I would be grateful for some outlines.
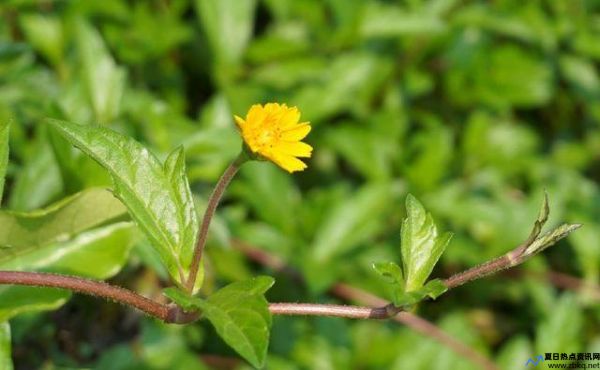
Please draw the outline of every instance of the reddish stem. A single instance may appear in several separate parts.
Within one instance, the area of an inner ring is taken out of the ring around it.
[[[199,315],[184,313],[180,307],[172,305],[165,305],[151,300],[132,291],[123,288],[98,281],[72,276],[47,273],[12,271],[0,271],[0,284],[8,284],[32,286],[47,287],[66,289],[76,292],[94,296],[101,297],[134,307],[147,314],[160,319],[168,323],[176,323],[181,324],[191,322],[196,320]]]
[[[225,190],[243,163],[247,160],[246,156],[242,153],[229,165],[218,181],[212,193],[209,198],[207,206],[198,232],[197,243],[195,247],[189,274],[185,285],[188,292],[192,293],[194,288],[208,234],[210,224],[220,200],[223,195]]]

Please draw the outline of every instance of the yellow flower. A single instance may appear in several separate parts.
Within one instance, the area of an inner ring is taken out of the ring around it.
[[[312,146],[300,141],[310,132],[312,126],[307,122],[299,123],[300,113],[296,107],[288,107],[284,104],[270,103],[264,105],[257,104],[252,106],[246,116],[245,120],[238,116],[234,116],[244,141],[248,149],[254,154],[271,161],[289,172],[300,171],[308,166],[296,157],[311,157]]]

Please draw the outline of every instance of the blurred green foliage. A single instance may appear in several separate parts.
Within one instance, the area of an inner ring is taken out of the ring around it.
[[[10,122],[10,157],[2,206],[7,213],[37,210],[85,189],[111,184],[105,171],[41,123],[44,117],[102,124],[142,141],[162,160],[179,144],[185,148],[188,175],[200,210],[218,176],[240,148],[231,114],[243,115],[252,103],[274,101],[297,105],[314,130],[306,140],[316,149],[306,172],[291,176],[268,163],[246,164],[229,190],[209,240],[205,292],[210,292],[228,282],[273,272],[250,263],[230,246],[232,237],[243,240],[280,256],[305,274],[309,286],[303,287],[280,275],[267,297],[274,301],[334,301],[324,291],[335,281],[344,281],[391,299],[391,293],[370,266],[375,262],[399,259],[400,227],[404,214],[403,200],[408,191],[416,196],[442,228],[455,234],[431,277],[443,277],[508,251],[527,237],[544,189],[551,195],[551,222],[582,222],[585,226],[571,237],[523,266],[519,279],[497,276],[467,285],[417,308],[417,312],[510,370],[523,365],[528,358],[544,352],[600,352],[600,313],[597,297],[588,289],[566,294],[540,276],[549,271],[561,271],[597,284],[600,271],[600,163],[600,3],[594,0],[474,1],[438,0],[152,0],[146,1],[4,0],[0,6],[0,173],[4,172],[2,160],[4,124]],[[234,356],[207,324],[171,328],[108,303],[77,297],[56,314],[27,314],[11,320],[15,368],[185,369],[201,367],[200,354]],[[401,326],[379,322],[275,317],[267,364],[269,369],[473,369],[477,367],[434,342]],[[129,226],[115,219],[52,243],[96,243],[84,256],[93,263],[101,260],[93,254],[109,248],[136,244],[116,282],[149,295],[157,295],[166,276],[147,242],[136,237]],[[8,326],[3,325],[0,334],[0,365],[7,350]],[[52,263],[26,268],[54,269]],[[87,234],[107,237],[95,242]]]

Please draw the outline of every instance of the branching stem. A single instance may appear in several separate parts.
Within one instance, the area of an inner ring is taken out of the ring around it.
[[[168,305],[153,301],[132,291],[100,281],[92,280],[74,276],[47,273],[12,271],[0,271],[0,284],[22,285],[59,288],[103,298],[136,308],[145,313],[168,323],[183,324],[193,322],[199,318],[199,313],[185,313],[182,308],[176,305]],[[307,315],[330,316],[360,319],[384,319],[396,316],[402,309],[389,304],[374,308],[361,306],[295,303],[271,303],[269,309],[273,315]],[[524,253],[527,246],[522,244],[507,254],[462,272],[456,274],[445,280],[444,283],[450,290],[463,284],[515,266],[527,260],[531,255]],[[212,211],[206,210],[209,218],[214,214],[214,209],[225,188],[239,167],[240,162],[236,160],[228,169],[221,179],[209,203],[213,202]],[[253,259],[263,259],[272,257],[261,255],[259,250],[245,250],[247,254],[254,253]],[[197,256],[201,257],[204,241],[197,250]],[[285,265],[276,261],[268,261],[283,266]],[[201,232],[205,241],[207,228],[205,232]]]

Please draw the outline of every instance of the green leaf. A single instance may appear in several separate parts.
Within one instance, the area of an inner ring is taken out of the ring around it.
[[[20,18],[22,28],[28,40],[32,46],[50,61],[53,65],[57,66],[64,61],[63,57],[65,42],[65,35],[63,31],[61,22],[57,17],[53,17],[46,14],[42,14],[30,13]]]
[[[393,195],[394,189],[388,184],[382,185],[370,185],[364,187],[346,200],[336,205],[328,214],[316,234],[311,250],[316,260],[321,261],[327,261],[347,251],[370,237],[377,232],[381,226],[376,217],[389,206],[389,200]]]
[[[521,334],[510,338],[500,349],[496,360],[501,369],[513,369],[522,368],[525,363],[531,358],[532,354],[535,353],[527,336]]]
[[[199,310],[201,306],[200,299],[190,295],[186,292],[176,287],[169,287],[164,289],[163,290],[163,294],[172,301],[181,307],[186,311],[194,311]]]
[[[79,55],[81,59],[83,67],[81,70],[83,79],[90,104],[94,112],[96,121],[105,122],[113,120],[119,113],[121,97],[122,97],[125,85],[125,70],[117,65],[107,49],[99,33],[90,25],[85,21],[81,19],[76,22],[76,38]]]
[[[53,310],[57,309],[68,301],[71,296],[71,292],[52,288],[31,287],[17,286],[5,286],[0,288],[0,297],[2,300],[0,303],[0,318],[3,320],[8,320],[22,313]]]
[[[507,107],[511,106],[527,108],[542,106],[550,100],[554,93],[554,76],[552,68],[548,61],[532,51],[515,45],[497,45],[491,48],[481,42],[481,47],[475,43],[470,45],[474,48],[468,53],[456,53],[456,60],[451,62],[452,72],[446,76],[448,89],[447,96],[463,104],[469,104],[482,103],[498,107]]]
[[[600,90],[600,78],[594,63],[590,60],[576,56],[566,55],[559,58],[559,66],[561,71],[567,80],[575,86],[588,93],[597,94]]]
[[[12,186],[8,205],[12,210],[29,211],[45,206],[55,200],[61,195],[62,187],[59,168],[53,155],[52,150],[43,132],[43,127],[37,134],[36,140],[32,142],[31,153],[25,158],[23,167],[15,174]],[[18,128],[15,124],[14,129]]]
[[[389,282],[395,284],[397,284],[403,287],[404,285],[404,280],[402,270],[400,266],[393,262],[379,262],[373,264],[373,268],[378,274]]]
[[[135,140],[98,125],[80,125],[64,121],[48,120],[49,123],[74,145],[101,164],[112,176],[116,196],[120,198],[127,207],[131,215],[150,241],[160,256],[172,279],[178,284],[184,284],[191,261],[196,239],[198,223],[191,200],[191,194],[185,173],[183,153],[181,148],[171,154],[163,167],[155,156]]]
[[[444,284],[442,280],[438,279],[429,280],[422,290],[425,294],[427,296],[433,299],[437,299],[437,298],[448,290],[448,287]]]
[[[105,279],[115,275],[126,262],[128,254],[136,238],[135,228],[130,222],[122,222],[84,232],[66,241],[15,248],[0,249],[0,270],[14,270],[41,271],[77,275],[97,279]],[[45,288],[17,286],[0,286],[0,320],[6,320],[20,313],[33,311],[54,309],[65,303],[71,293],[64,290]],[[61,221],[66,224],[71,220],[65,216]],[[68,233],[62,235],[68,238]]]
[[[427,213],[424,208],[418,200],[409,194],[406,199],[406,205],[407,217],[404,219],[401,234],[401,251],[406,290],[408,292],[414,291],[420,289],[427,279],[452,237],[452,233],[446,233],[439,236],[437,228],[432,218],[431,214]]]
[[[6,173],[8,162],[9,146],[8,142],[9,130],[9,126],[8,122],[4,121],[0,121],[0,204],[1,206]]]
[[[252,33],[254,18],[254,11],[256,4],[256,0],[196,0],[196,6],[200,21],[215,56],[216,64],[221,63],[231,64],[239,61],[245,50]]]
[[[586,226],[571,236],[570,243],[573,247],[577,257],[579,269],[587,282],[598,282],[600,275],[600,248],[597,248],[597,241],[600,240],[600,225],[589,218],[587,220],[584,215],[576,217],[585,219]],[[590,289],[584,289],[581,293],[592,293],[593,291],[590,286]]]
[[[248,163],[242,173],[243,181],[236,181],[231,187],[230,193],[241,198],[260,218],[290,236],[295,235],[298,219],[294,216],[298,211],[298,206],[301,197],[299,192],[293,181],[292,177],[273,166],[265,166],[260,163]],[[272,195],[276,193],[279,194],[276,198]]]
[[[568,293],[561,296],[560,300],[555,302],[549,316],[544,319],[537,327],[536,334],[536,344],[535,348],[537,353],[552,352],[576,352],[581,350],[581,340],[585,323],[583,314],[573,294]]]
[[[210,296],[205,300],[190,296],[177,288],[167,288],[163,292],[166,296],[188,311],[201,309],[204,316],[210,321],[224,341],[255,367],[262,367],[266,358],[272,320],[264,294],[274,283],[274,279],[266,276],[260,276],[251,279],[230,284]]]
[[[306,258],[302,258],[300,262],[309,287],[314,292],[324,291],[328,286],[336,280],[339,269],[336,259],[358,247],[364,242],[368,241],[380,232],[385,225],[379,221],[391,208],[391,201],[396,195],[398,189],[391,184],[386,183],[380,184],[366,185],[356,192],[325,210],[319,223],[318,222],[313,243],[307,250],[309,254]]]
[[[529,257],[538,253],[548,248],[567,236],[572,232],[582,226],[581,224],[563,224],[540,236],[543,226],[547,222],[550,210],[549,207],[548,194],[544,191],[544,200],[537,219],[534,224],[533,228],[527,240],[523,243],[519,249],[523,251],[523,257]]]
[[[543,227],[547,221],[549,216],[550,210],[549,205],[549,201],[547,192],[544,192],[544,199],[537,218],[535,222],[531,232],[528,238],[524,244],[529,245],[538,238],[541,232]]]
[[[553,245],[570,234],[570,233],[574,231],[582,226],[581,224],[562,224],[556,228],[544,234],[538,238],[528,246],[524,253],[525,256],[530,256],[539,253],[544,250]]]
[[[398,307],[409,306],[417,303],[428,297],[434,299],[435,299],[448,290],[447,286],[439,279],[435,279],[430,281],[424,286],[417,290],[409,292],[405,291],[400,287],[398,287],[394,290],[393,301],[394,305]]]
[[[169,155],[165,161],[164,168],[167,178],[174,190],[174,200],[178,209],[179,225],[183,226],[181,245],[186,247],[180,249],[179,259],[184,265],[184,269],[187,277],[187,266],[192,260],[197,237],[197,231],[199,222],[194,204],[193,198],[185,170],[185,159],[183,147],[178,147]],[[200,267],[196,281],[196,288],[198,289],[202,286],[204,269]]]
[[[126,209],[118,199],[110,192],[104,189],[92,188],[64,199],[44,209],[28,212],[0,211],[0,264],[14,257],[15,254],[23,253],[57,241],[67,240],[78,233],[101,225],[116,219],[126,216]]]
[[[12,370],[13,368],[12,356],[11,345],[11,335],[10,324],[7,322],[0,322],[0,369],[7,370]]]
[[[425,34],[429,35],[444,31],[445,27],[444,22],[440,19],[436,15],[424,12],[409,12],[397,6],[381,4],[377,2],[369,2],[365,10],[361,27],[361,33],[364,38],[379,37],[388,37]]]
[[[261,276],[253,279],[235,283],[229,285],[210,296],[207,300],[202,302],[203,313],[213,325],[220,337],[255,367],[263,367],[266,357],[272,320],[264,294],[274,283],[273,278]]]

